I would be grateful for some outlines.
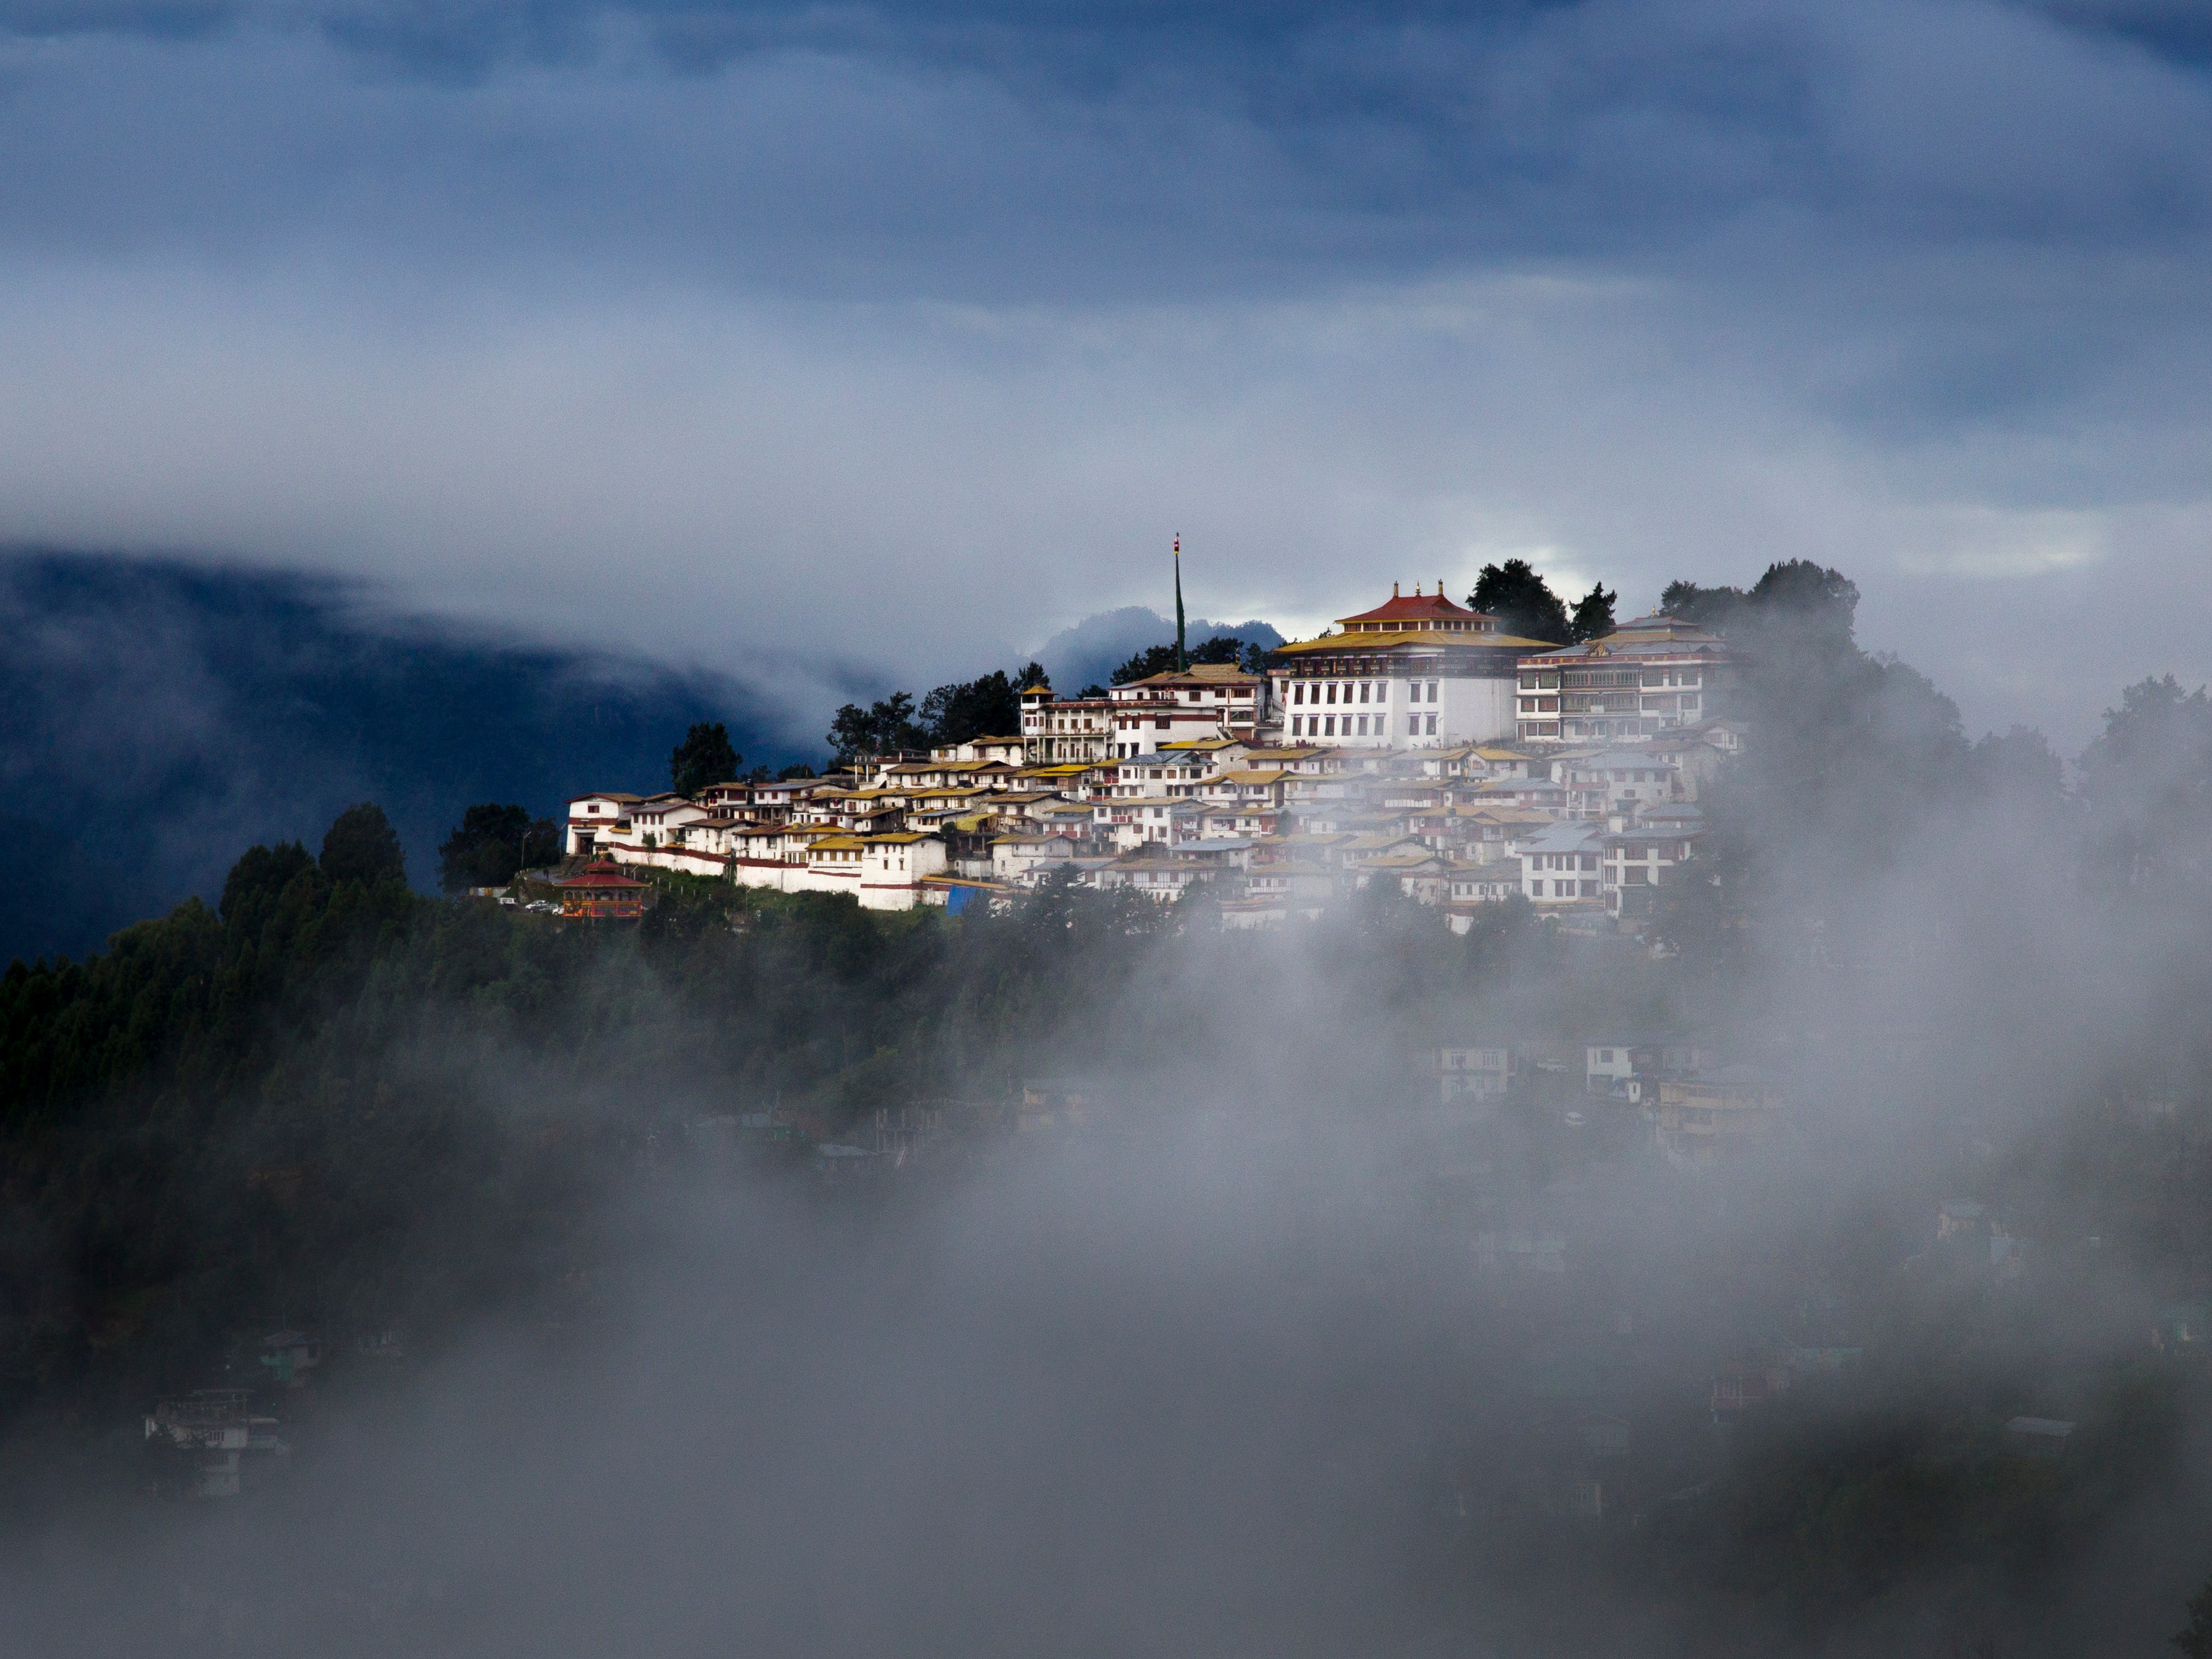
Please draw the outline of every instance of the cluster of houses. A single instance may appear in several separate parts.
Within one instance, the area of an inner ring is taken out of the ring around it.
[[[1477,1114],[1512,1098],[1525,1098],[1549,1106],[1570,1129],[1635,1119],[1648,1127],[1650,1142],[1670,1164],[1692,1171],[1707,1170],[1763,1141],[1777,1121],[1783,1098],[1769,1069],[1745,1062],[1724,1063],[1712,1049],[1695,1041],[1613,1037],[1583,1042],[1498,1041],[1437,1048],[1429,1065],[1441,1105]]]
[[[1419,589],[1274,652],[1263,672],[1202,664],[1112,688],[1103,697],[1060,699],[1043,683],[1022,690],[1021,731],[927,752],[881,755],[842,775],[771,782],[722,781],[691,796],[594,792],[568,802],[566,854],[587,866],[562,885],[564,912],[579,917],[635,915],[641,888],[623,866],[660,867],[785,891],[850,892],[865,908],[961,908],[1024,889],[1058,872],[1093,888],[1124,887],[1164,903],[1202,889],[1219,902],[1225,926],[1260,926],[1322,911],[1333,901],[1382,881],[1441,911],[1462,932],[1482,906],[1515,896],[1595,927],[1637,930],[1705,835],[1699,795],[1744,736],[1727,708],[1734,665],[1721,640],[1664,617],[1638,619],[1601,639],[1565,648],[1499,634],[1494,619]]]

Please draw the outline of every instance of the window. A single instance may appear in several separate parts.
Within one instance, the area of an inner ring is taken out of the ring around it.
[[[1291,735],[1295,737],[1303,734],[1303,716],[1293,716],[1291,722]]]
[[[1364,681],[1358,687],[1359,700],[1363,704],[1370,702],[1370,684]]]
[[[1299,683],[1294,686],[1293,701],[1295,704],[1303,705],[1305,700],[1305,686],[1304,683]]]
[[[1336,720],[1334,716],[1327,716],[1325,720],[1325,729],[1324,735],[1332,736],[1335,734]]]
[[[1437,714],[1430,714],[1425,717],[1426,720],[1425,734],[1434,736],[1437,732]]]
[[[1336,702],[1336,683],[1334,679],[1328,683],[1328,700],[1332,702]]]
[[[1427,701],[1431,703],[1437,702],[1438,699],[1439,682],[1432,680],[1427,683]]]

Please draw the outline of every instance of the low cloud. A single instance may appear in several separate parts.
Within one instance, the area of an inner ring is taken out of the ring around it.
[[[1774,556],[1814,556],[1861,581],[1870,641],[1938,662],[1961,611],[2018,616],[2022,647],[2077,681],[2116,685],[2153,668],[2212,673],[2200,614],[2151,651],[2140,619],[2172,611],[2174,562],[2206,534],[2208,319],[2200,280],[2212,185],[2212,91],[2188,20],[2160,5],[1599,5],[1248,13],[560,4],[522,8],[320,4],[13,6],[0,14],[0,298],[8,306],[0,535],[377,574],[422,604],[598,643],[697,656],[823,706],[858,675],[920,683],[967,674],[1102,608],[1164,602],[1153,554],[1182,531],[1194,606],[1308,632],[1397,579],[1465,586],[1485,560],[1534,548],[1571,586],[1602,580],[1639,612],[1673,577],[1723,580]],[[1956,689],[1976,724],[2040,717],[2003,675],[1965,671]]]

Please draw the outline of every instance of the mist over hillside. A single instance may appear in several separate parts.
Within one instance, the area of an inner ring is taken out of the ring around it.
[[[1971,738],[1933,679],[1854,644],[1849,584],[1707,591],[1744,665],[1746,746],[1704,797],[1712,836],[1638,937],[1567,929],[1516,898],[1486,905],[1465,933],[1381,881],[1267,933],[1225,930],[1218,903],[1043,883],[997,908],[866,913],[847,899],[666,875],[639,922],[605,927],[416,893],[356,842],[252,848],[219,895],[126,930],[94,959],[0,978],[0,1596],[30,1652],[249,1655],[1099,1654],[2021,1656],[2161,1653],[2212,1568],[2212,1052],[2197,989],[2212,972],[2212,702],[2166,679],[2125,688],[2069,775],[2034,732]],[[220,1494],[167,1429],[206,1403],[233,1413],[253,1480]],[[1455,1093],[1446,1054],[1519,1055],[1509,1087]],[[1750,1098],[1762,1132],[1698,1150],[1696,1115]],[[1595,1067],[1620,1049],[1640,1052],[1657,1108]]]
[[[39,850],[40,876],[0,913],[0,959],[93,950],[113,930],[195,892],[213,898],[242,845],[319,835],[343,805],[374,798],[398,827],[418,883],[435,878],[435,849],[470,802],[512,800],[548,815],[580,788],[665,787],[670,749],[693,720],[725,720],[750,762],[789,759],[747,689],[725,676],[490,637],[478,631],[377,612],[359,591],[325,580],[199,564],[21,551],[0,561],[0,778],[8,793],[0,817],[12,839]]]

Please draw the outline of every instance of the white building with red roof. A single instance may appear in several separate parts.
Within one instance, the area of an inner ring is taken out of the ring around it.
[[[1317,638],[1279,647],[1270,672],[1287,740],[1329,746],[1432,747],[1504,740],[1516,734],[1516,677],[1519,658],[1554,646],[1500,633],[1495,618],[1457,605],[1444,595],[1440,583],[1437,593],[1403,596],[1395,590],[1384,605],[1339,620],[1334,629]]]

